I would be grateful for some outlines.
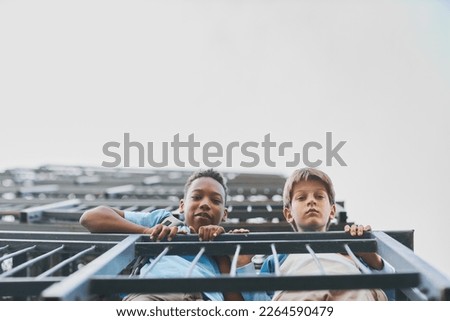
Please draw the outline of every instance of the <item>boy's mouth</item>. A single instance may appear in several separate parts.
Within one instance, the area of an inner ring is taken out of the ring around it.
[[[204,218],[211,219],[210,215],[208,213],[204,212],[202,212],[194,214],[195,217],[199,217]]]
[[[315,209],[311,208],[313,209],[309,209],[306,213],[307,214],[319,214],[319,212]]]

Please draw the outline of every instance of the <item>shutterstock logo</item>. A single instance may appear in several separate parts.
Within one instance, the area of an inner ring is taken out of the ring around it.
[[[179,133],[175,134],[171,142],[160,142],[158,146],[154,142],[150,141],[145,144],[131,140],[130,133],[124,133],[122,142],[111,141],[103,144],[103,154],[109,159],[102,162],[103,167],[115,167],[119,166],[130,167],[132,162],[137,163],[139,167],[151,167],[160,168],[169,166],[169,159],[176,167],[199,167],[203,166],[210,167],[217,167],[225,165],[227,167],[238,166],[249,168],[264,165],[270,167],[296,167],[302,164],[309,167],[332,166],[334,161],[341,166],[348,166],[339,153],[347,141],[340,141],[334,144],[332,132],[326,132],[324,144],[314,140],[307,142],[297,149],[293,142],[283,142],[279,143],[272,141],[270,133],[265,135],[260,142],[252,141],[241,142],[235,141],[225,144],[214,141],[203,143],[196,141],[194,134],[188,135],[187,139],[182,139]],[[138,157],[131,160],[131,154]]]

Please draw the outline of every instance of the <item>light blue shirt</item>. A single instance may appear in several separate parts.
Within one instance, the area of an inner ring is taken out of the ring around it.
[[[154,258],[150,258],[149,262],[143,266],[140,273],[140,277],[145,278],[179,278],[186,277],[190,269],[193,260],[195,256],[182,256],[168,255],[161,258],[161,260],[149,271],[150,265]],[[145,212],[137,212],[125,211],[125,219],[136,224],[147,227],[152,227],[158,224],[171,215],[169,211],[161,209],[147,213]],[[211,278],[220,275],[220,271],[215,260],[208,256],[203,255],[194,267],[189,277],[198,277]],[[204,294],[209,300],[216,301],[223,301],[224,299],[223,294],[219,292],[205,292]],[[189,229],[186,230],[189,234]]]

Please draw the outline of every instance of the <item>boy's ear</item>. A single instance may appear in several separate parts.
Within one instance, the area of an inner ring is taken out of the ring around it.
[[[223,213],[222,220],[220,221],[225,222],[227,219],[228,215],[228,211],[225,207],[224,211],[224,215]]]
[[[184,212],[184,199],[180,199],[179,204],[179,212],[182,213]]]
[[[283,210],[283,214],[287,222],[291,224],[293,223],[293,219],[291,211],[291,209],[287,207],[284,207]]]
[[[334,219],[336,214],[336,206],[334,203],[331,207],[331,211],[330,213],[329,220]]]

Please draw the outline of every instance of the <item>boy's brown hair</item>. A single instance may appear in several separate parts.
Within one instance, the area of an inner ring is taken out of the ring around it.
[[[283,204],[285,208],[289,208],[292,200],[292,189],[294,184],[301,181],[316,180],[321,181],[325,186],[331,206],[335,203],[335,193],[332,181],[328,175],[320,170],[313,168],[303,168],[296,170],[290,175],[286,181],[283,192]]]

